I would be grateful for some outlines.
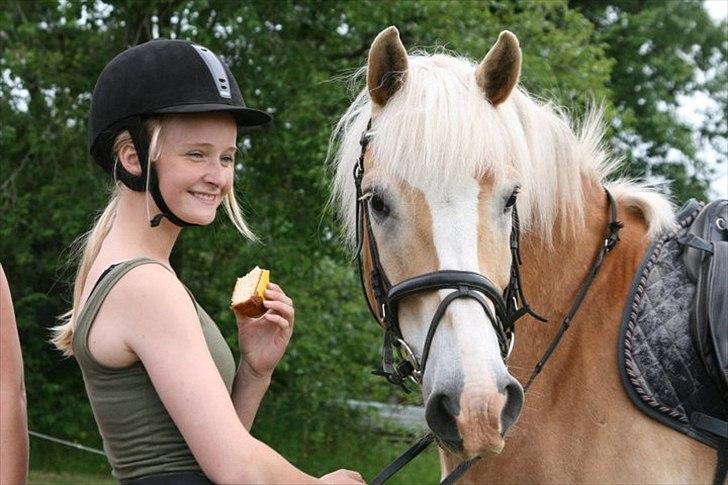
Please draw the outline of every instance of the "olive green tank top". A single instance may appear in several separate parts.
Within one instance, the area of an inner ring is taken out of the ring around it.
[[[74,354],[81,368],[86,389],[97,425],[103,440],[104,450],[111,466],[113,476],[119,480],[174,471],[200,471],[199,466],[181,434],[166,410],[156,391],[144,366],[140,361],[123,368],[110,368],[99,363],[91,354],[88,348],[89,331],[104,300],[114,285],[131,269],[144,264],[163,264],[147,258],[137,258],[114,266],[100,278],[79,315],[72,342]],[[231,394],[235,370],[234,358],[224,338],[213,320],[200,306],[188,290],[196,308],[208,348],[228,390]]]

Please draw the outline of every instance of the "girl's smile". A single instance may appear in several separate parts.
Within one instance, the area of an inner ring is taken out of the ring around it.
[[[217,206],[220,201],[219,194],[201,192],[197,192],[189,191],[189,193],[201,202],[207,205],[213,206]]]

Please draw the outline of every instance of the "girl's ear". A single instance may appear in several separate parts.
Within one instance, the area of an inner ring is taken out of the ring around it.
[[[135,148],[133,142],[130,140],[122,145],[118,152],[118,159],[126,171],[133,175],[138,176],[142,174],[142,168]]]

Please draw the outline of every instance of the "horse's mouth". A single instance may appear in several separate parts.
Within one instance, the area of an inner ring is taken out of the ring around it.
[[[456,440],[448,440],[437,437],[437,442],[440,447],[453,454],[459,456],[465,457],[465,454],[462,439]]]
[[[503,451],[505,445],[475,453],[469,453],[465,451],[462,445],[462,442],[455,443],[438,439],[437,442],[440,447],[445,451],[464,461],[476,458],[486,458],[498,455]]]
[[[498,444],[489,448],[469,451],[465,449],[462,439],[456,441],[443,439],[437,436],[437,443],[442,449],[464,460],[477,457],[484,458],[497,455],[501,453],[505,447],[505,440],[500,440]]]

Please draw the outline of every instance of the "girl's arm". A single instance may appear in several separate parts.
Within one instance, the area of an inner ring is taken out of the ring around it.
[[[241,361],[235,376],[231,398],[237,414],[240,420],[247,430],[251,429],[256,414],[262,400],[271,382],[271,375],[258,375],[253,372],[244,361]]]
[[[319,480],[300,471],[271,448],[251,436],[241,422],[221,377],[208,350],[196,311],[188,294],[176,278],[165,269],[154,265],[145,265],[132,269],[111,291],[104,304],[111,315],[123,315],[125,323],[122,340],[142,361],[161,399],[206,476],[216,483],[309,483]]]
[[[292,335],[295,318],[293,302],[277,284],[270,282],[266,290],[264,304],[267,312],[259,318],[250,318],[234,310],[238,329],[238,338],[241,356],[241,361],[237,372],[232,395],[232,399],[238,415],[245,427],[250,430],[261,401],[270,383],[273,371],[283,355]]]
[[[28,470],[28,439],[26,401],[24,382],[22,355],[9,286],[4,272],[0,265],[0,427],[0,483],[25,483]]]

